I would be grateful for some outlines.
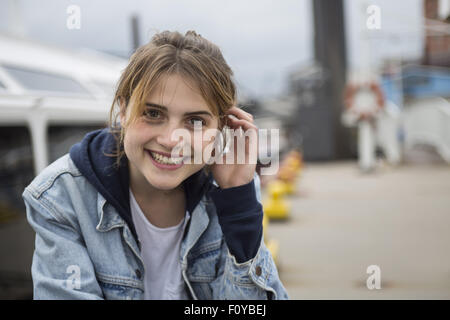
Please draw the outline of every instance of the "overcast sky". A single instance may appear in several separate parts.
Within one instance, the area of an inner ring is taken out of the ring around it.
[[[19,26],[28,37],[48,43],[69,47],[86,47],[126,55],[130,53],[131,47],[130,16],[135,13],[140,17],[141,42],[147,41],[156,31],[177,30],[183,33],[191,29],[215,43],[221,48],[225,58],[234,71],[236,80],[242,91],[252,95],[264,96],[283,93],[287,73],[297,66],[307,64],[313,59],[312,44],[313,35],[312,24],[312,3],[308,0],[220,0],[133,0],[119,1],[97,0],[10,0],[18,2],[23,23]],[[372,1],[356,0],[345,0],[346,31],[349,63],[352,68],[359,68],[364,61],[374,62],[389,56],[408,58],[418,58],[422,52],[423,36],[422,0],[403,0],[399,1],[383,0]],[[381,29],[368,32],[365,26],[368,15],[365,11],[370,4],[377,4],[381,11]],[[65,26],[68,17],[67,8],[71,4],[80,6],[81,14],[81,28],[70,30]],[[2,0],[0,6],[0,30],[7,31],[13,27],[9,0]],[[364,37],[369,40],[367,47],[361,44]]]

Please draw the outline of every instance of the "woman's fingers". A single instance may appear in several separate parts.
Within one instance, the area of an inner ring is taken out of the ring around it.
[[[244,131],[249,130],[257,130],[257,127],[253,124],[254,123],[247,120],[229,117],[230,122],[231,122],[229,126],[234,129],[239,128],[237,127],[242,127],[242,128]]]
[[[250,122],[253,122],[253,117],[250,113],[246,112],[243,110],[236,107],[233,107],[228,110],[229,115],[230,114],[233,115],[239,119],[244,119]]]
[[[252,159],[246,159],[246,155],[240,155],[245,157],[240,160],[244,163],[248,160],[248,161],[256,163],[256,159],[253,159],[257,156],[258,144],[257,140],[258,130],[257,126],[253,122],[253,116],[250,114],[240,109],[234,107],[229,110],[228,119],[228,125],[230,128],[235,130],[240,128],[243,130],[242,135],[235,136],[235,139],[239,139],[239,137],[243,137],[247,136],[249,140],[249,143],[245,143],[246,147],[245,149],[248,154]],[[235,142],[234,147],[236,153],[237,144]]]
[[[255,143],[257,141],[258,129],[254,124],[246,120],[236,119],[232,119],[232,124],[231,122],[230,128],[234,129],[238,129],[240,126],[243,130],[243,136],[247,136],[252,139],[251,140],[255,139]],[[234,137],[238,138],[238,135]]]

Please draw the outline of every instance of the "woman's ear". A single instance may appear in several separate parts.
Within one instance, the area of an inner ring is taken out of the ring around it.
[[[227,124],[227,116],[226,114],[219,116],[219,125],[218,130],[221,131],[222,131]]]

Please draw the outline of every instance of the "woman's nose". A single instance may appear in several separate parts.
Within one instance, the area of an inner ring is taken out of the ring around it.
[[[178,131],[183,129],[175,125],[167,125],[160,133],[157,137],[156,141],[168,151],[171,151],[180,141],[180,137],[179,133],[177,136]]]

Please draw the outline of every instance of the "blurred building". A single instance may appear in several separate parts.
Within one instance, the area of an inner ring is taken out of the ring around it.
[[[446,98],[450,98],[450,4],[448,0],[449,7],[444,10],[440,10],[440,4],[442,5],[447,0],[424,0],[425,40],[422,63],[416,61],[386,60],[380,71],[382,82],[383,91],[387,99],[395,103],[397,106],[402,107],[404,103],[426,98],[437,97]]]
[[[380,71],[382,88],[389,107],[396,107],[400,113],[396,121],[403,150],[404,159],[414,160],[413,156],[417,159],[417,150],[426,150],[426,158],[431,159],[438,157],[450,164],[450,102],[450,12],[450,2],[446,2],[449,6],[442,11],[440,5],[444,4],[443,0],[424,0],[425,33],[423,61],[404,61],[398,60],[385,61],[384,65]]]
[[[450,16],[447,12],[443,14],[447,16],[440,15],[439,9],[439,5],[443,0],[425,0],[424,3],[425,29],[425,44],[423,60],[423,64],[437,66],[450,67]]]
[[[314,23],[314,62],[309,65],[302,66],[292,71],[289,77],[289,92],[296,100],[296,108],[291,116],[285,122],[289,144],[293,146],[300,145],[305,161],[333,160],[355,157],[355,140],[351,130],[343,126],[339,120],[343,109],[342,92],[346,82],[347,65],[345,32],[344,27],[343,1],[315,0],[313,4]]]
[[[347,59],[346,58],[343,6],[341,1],[314,1],[313,6],[315,35],[314,39],[315,59],[312,63],[295,68],[289,76],[290,93],[296,100],[296,106],[291,117],[284,122],[286,127],[289,144],[293,146],[301,144],[305,159],[310,161],[339,159],[356,157],[357,151],[356,141],[357,135],[356,129],[343,127],[339,121],[339,117],[343,109],[342,103],[344,86],[348,80],[346,76]],[[389,102],[388,107],[396,106],[401,109],[405,103],[416,103],[420,99],[426,99],[435,97],[446,98],[450,97],[450,68],[450,25],[449,8],[443,8],[443,4],[450,4],[444,0],[424,0],[425,37],[422,61],[418,59],[405,61],[400,53],[396,56],[392,56],[381,64],[381,69],[373,69],[371,77],[380,81],[384,93]],[[381,37],[390,37],[389,32],[380,33]],[[369,70],[371,60],[367,60],[365,68]],[[370,41],[368,36],[363,41]],[[363,47],[368,43],[361,43]]]

